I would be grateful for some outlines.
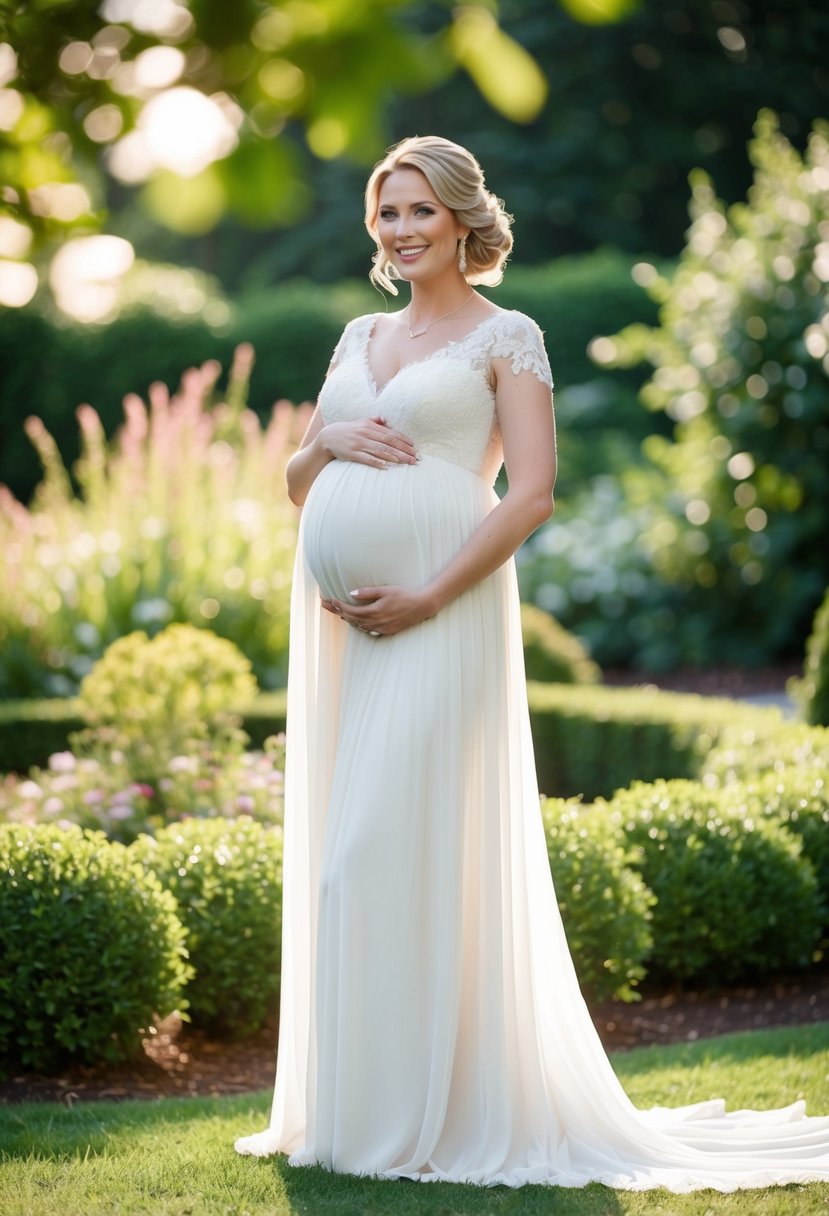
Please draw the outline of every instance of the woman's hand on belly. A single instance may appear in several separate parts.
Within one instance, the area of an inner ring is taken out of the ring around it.
[[[319,440],[328,454],[335,459],[362,463],[381,468],[400,463],[415,464],[418,459],[413,442],[399,432],[389,427],[380,416],[353,422],[335,422],[326,424],[320,433]]]
[[[321,598],[322,607],[333,613],[349,624],[367,633],[392,636],[418,624],[434,615],[436,609],[428,592],[423,589],[412,589],[399,586],[381,586],[381,587],[357,589],[350,593],[353,599],[358,600],[358,604],[349,603],[335,598],[329,599]]]

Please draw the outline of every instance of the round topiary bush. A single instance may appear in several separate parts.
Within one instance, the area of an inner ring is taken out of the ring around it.
[[[134,631],[113,643],[82,682],[77,704],[89,729],[76,740],[85,745],[109,744],[120,752],[134,780],[152,779],[165,770],[171,758],[191,752],[195,741],[209,740],[214,749],[226,740],[231,750],[239,743],[233,711],[252,701],[258,689],[248,660],[231,641],[188,624],[171,624],[150,639],[144,631]]]
[[[530,603],[521,603],[521,618],[526,674],[528,679],[544,682],[575,684],[594,684],[598,682],[601,674],[598,667],[590,658],[583,644],[578,637],[567,630],[550,614]]]
[[[550,798],[541,803],[550,863],[567,939],[581,984],[596,999],[620,998],[629,1002],[638,998],[633,989],[645,974],[644,961],[651,951],[650,908],[654,899],[641,877],[630,865],[630,853],[606,815],[572,801]]]
[[[825,768],[790,768],[781,773],[770,772],[734,791],[747,813],[753,817],[762,814],[772,817],[780,822],[801,841],[804,856],[808,858],[814,868],[823,904],[824,925],[829,924],[829,779]]]
[[[814,617],[812,628],[807,644],[803,678],[795,683],[795,694],[801,705],[806,721],[813,725],[829,726],[829,588],[826,593]]]
[[[73,827],[0,824],[0,1072],[12,1066],[48,1073],[70,1060],[87,1062],[120,1060],[140,1051],[139,1029],[150,1025],[154,1013],[162,1016],[187,1006],[181,995],[191,970],[185,961],[184,933],[172,897],[152,874],[133,862],[124,846],[110,843],[103,834]]]
[[[709,985],[810,965],[819,937],[823,912],[814,868],[802,853],[800,841],[779,823],[760,814],[753,816],[733,798],[735,787],[709,788],[688,779],[637,784],[616,794],[603,808],[609,819],[636,848],[635,863],[657,899],[653,915],[652,969],[674,979],[703,981]]]
[[[154,838],[143,834],[130,846],[130,855],[155,874],[176,899],[186,931],[187,948],[196,973],[187,990],[191,1021],[216,1033],[239,1037],[254,1032],[276,1010],[279,987],[281,951],[281,892],[282,828],[267,828],[245,815],[235,819],[189,820],[163,828]]]

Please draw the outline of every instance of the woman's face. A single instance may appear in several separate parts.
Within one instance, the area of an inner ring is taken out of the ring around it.
[[[387,259],[395,266],[402,278],[413,282],[431,278],[457,269],[457,246],[459,240],[467,231],[458,221],[453,211],[438,201],[425,176],[415,168],[399,168],[387,176],[381,185],[376,226],[383,251]]]

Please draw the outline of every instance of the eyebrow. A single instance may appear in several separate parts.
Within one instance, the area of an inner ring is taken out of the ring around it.
[[[431,200],[422,200],[409,205],[413,207],[428,206],[437,206],[438,204]],[[389,203],[382,204],[381,202],[380,208],[390,208],[394,209],[395,204]]]

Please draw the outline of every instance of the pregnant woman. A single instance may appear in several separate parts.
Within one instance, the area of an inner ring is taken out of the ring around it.
[[[485,187],[478,164],[468,151],[442,138],[404,140],[375,169],[366,188],[366,225],[377,246],[372,279],[396,294],[395,278],[410,283],[411,301],[399,313],[366,315],[348,325],[336,349],[311,425],[287,471],[291,498],[303,506],[292,603],[288,712],[281,1008],[276,1083],[269,1129],[236,1141],[240,1154],[288,1153],[291,1165],[319,1163],[335,1172],[432,1181],[582,1186],[594,1181],[626,1189],[722,1190],[829,1179],[829,1118],[807,1118],[801,1101],[778,1111],[727,1113],[719,1098],[682,1108],[637,1110],[620,1087],[583,1002],[559,917],[541,824],[525,689],[514,551],[551,512],[555,464],[551,377],[540,330],[528,317],[493,306],[471,286],[498,283],[511,245],[510,218]],[[500,501],[491,488],[503,462],[510,487]]]

